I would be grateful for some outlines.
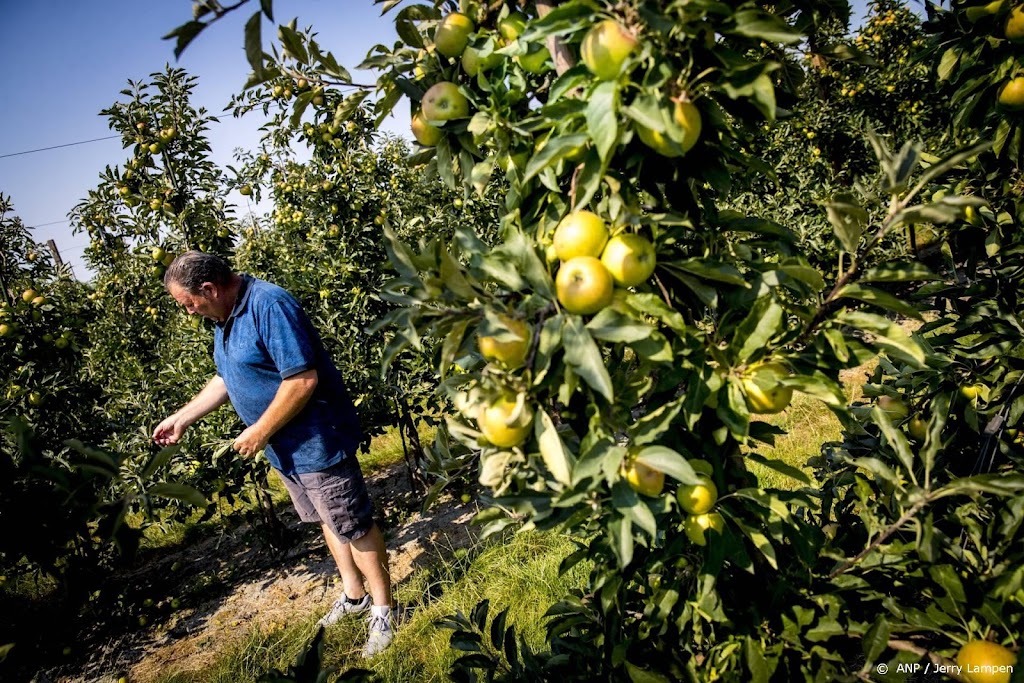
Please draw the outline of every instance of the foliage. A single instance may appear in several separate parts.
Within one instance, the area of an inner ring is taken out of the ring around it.
[[[278,27],[277,43],[264,51],[261,21],[273,18],[272,2],[264,0],[246,25],[246,50],[253,72],[238,108],[275,110],[267,149],[247,159],[235,186],[274,195],[274,224],[253,227],[240,251],[244,262],[291,281],[345,355],[374,316],[388,341],[360,357],[359,393],[372,403],[396,388],[426,405],[431,368],[440,379],[439,395],[457,407],[428,454],[439,488],[472,471],[492,492],[492,505],[478,516],[491,532],[508,527],[552,529],[582,539],[562,568],[592,561],[588,587],[548,610],[548,652],[529,652],[485,605],[446,622],[464,656],[453,675],[462,679],[693,680],[896,680],[898,662],[948,663],[958,646],[982,638],[1016,647],[1024,615],[1021,398],[1021,129],[1024,89],[1010,3],[955,2],[948,9],[929,4],[925,23],[891,0],[874,3],[866,26],[849,39],[847,3],[561,2],[463,3],[477,67],[435,49],[436,28],[455,3],[382,4],[394,14],[398,43],[374,47],[364,65],[379,71],[371,117],[378,122],[405,98],[430,129],[412,160],[482,208],[463,224],[447,208],[456,202],[401,167],[401,145],[372,150],[368,92],[297,22]],[[137,153],[126,171],[111,170],[78,214],[96,237],[96,262],[108,267],[120,308],[99,305],[97,335],[112,336],[115,322],[158,286],[136,252],[165,244],[231,248],[216,172],[202,163],[202,113],[182,109],[185,87],[169,72],[152,99],[140,89],[110,115]],[[595,212],[609,229],[653,245],[658,265],[635,284],[591,292],[596,303],[585,315],[569,312],[564,265],[551,246],[561,219],[581,208]],[[844,435],[813,460],[817,479],[758,452],[781,432],[756,415],[785,409],[793,390],[824,402],[844,424]],[[88,353],[89,379],[110,387],[123,366],[136,376],[161,373],[165,350],[161,330],[134,319],[138,346]],[[589,32],[607,19],[618,32],[617,55],[600,65],[578,63]],[[243,5],[203,2],[192,20],[172,32],[179,52],[212,21]],[[708,518],[686,513],[676,494],[683,485],[705,485],[707,476],[721,494]],[[878,358],[862,402],[850,407],[838,384],[839,372]],[[521,365],[484,357],[482,337],[529,346]],[[796,490],[761,486],[749,467],[756,462],[800,483]],[[465,103],[468,116],[432,115],[437,92]],[[285,150],[296,136],[312,147],[312,162],[300,165]],[[180,194],[179,161],[193,169],[197,185]],[[130,409],[114,400],[111,415],[128,423]],[[495,187],[505,190],[500,213],[493,202]],[[382,248],[395,273],[385,282]],[[367,372],[380,361],[383,381]],[[357,85],[345,98],[331,89]],[[413,353],[411,370],[395,369]]]
[[[876,663],[941,658],[987,623],[1001,640],[1017,631],[1020,606],[984,607],[976,623],[937,619],[921,602],[922,592],[950,613],[960,613],[959,569],[977,580],[986,567],[949,565],[940,553],[943,515],[962,520],[966,510],[1018,498],[1024,480],[1013,466],[999,476],[937,470],[939,420],[916,455],[882,408],[850,411],[837,383],[838,371],[882,354],[881,373],[899,363],[916,373],[948,364],[948,356],[921,334],[911,336],[885,315],[914,317],[941,298],[913,305],[901,297],[911,290],[933,296],[959,284],[959,272],[977,273],[987,254],[957,238],[985,201],[952,193],[925,197],[946,174],[966,175],[986,145],[969,146],[942,160],[910,142],[892,150],[885,136],[868,135],[855,164],[835,166],[825,210],[835,241],[810,259],[795,232],[775,222],[724,210],[735,177],[772,173],[756,159],[765,143],[758,132],[774,121],[777,101],[821,109],[781,47],[843,24],[849,9],[821,4],[809,8],[633,3],[524,3],[525,28],[518,36],[497,31],[512,9],[502,4],[463,6],[477,26],[469,44],[496,63],[470,78],[459,61],[439,56],[431,42],[443,5],[406,7],[394,15],[400,44],[375,48],[366,64],[380,70],[381,116],[404,94],[416,104],[437,83],[454,82],[470,107],[469,118],[434,122],[442,134],[429,156],[442,179],[471,188],[500,168],[510,182],[498,245],[490,246],[463,227],[445,249],[411,249],[389,230],[389,254],[398,274],[382,295],[405,308],[388,316],[408,345],[425,335],[445,337],[435,367],[462,414],[434,446],[455,470],[479,461],[481,481],[494,489],[495,506],[480,515],[493,529],[515,524],[580,534],[589,540],[564,566],[586,557],[596,562],[587,591],[549,610],[550,659],[530,666],[557,665],[564,650],[576,653],[568,678],[611,680],[806,680],[863,678]],[[658,265],[651,280],[620,291],[590,319],[565,312],[547,247],[561,217],[583,207],[597,212],[615,232],[636,232],[656,245]],[[892,445],[894,461],[861,457],[853,444],[830,455],[823,489],[814,488],[803,474],[757,455],[756,442],[771,442],[775,430],[751,418],[754,391],[787,397],[791,388],[826,401],[866,450]],[[636,38],[638,46],[610,79],[573,62],[588,29],[610,16]],[[694,460],[710,462],[721,523],[695,537],[674,493],[681,484],[698,484]],[[859,43],[900,56],[916,29],[906,10],[880,4]],[[892,250],[893,231],[924,223],[953,227],[942,251],[955,255],[934,264]],[[502,367],[475,354],[475,337],[515,338],[503,315],[532,325],[525,368]],[[843,87],[873,113],[893,104],[895,129],[921,123],[921,108],[902,111],[883,80],[851,75]],[[532,431],[508,447],[489,444],[473,422],[487,405],[515,405],[508,424],[532,421]],[[750,460],[775,467],[807,484],[798,491],[760,489],[746,466]],[[516,667],[495,672],[500,659],[469,656],[460,675],[515,679]],[[682,154],[676,145],[691,144],[676,109],[693,102],[704,123],[695,146]],[[324,64],[294,32],[281,31],[282,44],[315,72]],[[635,490],[628,476],[639,465],[669,476],[667,483]],[[792,371],[776,386],[751,387],[766,360]],[[522,59],[544,43],[558,70],[525,70]],[[835,141],[858,139],[849,107],[839,106]],[[1010,548],[977,534],[968,544],[1002,557]],[[811,67],[822,70],[820,40],[807,40]],[[255,79],[273,69],[252,49]],[[832,43],[832,54],[857,56],[853,47]],[[455,624],[472,642],[473,624]],[[818,86],[818,100],[838,94]]]
[[[269,225],[245,229],[237,260],[240,268],[281,285],[298,297],[313,319],[357,404],[367,438],[399,422],[408,429],[412,414],[432,419],[433,383],[425,362],[411,358],[382,376],[379,369],[387,345],[384,336],[371,334],[371,325],[393,307],[375,295],[389,276],[385,249],[379,233],[385,224],[398,224],[405,239],[450,235],[456,223],[492,220],[496,206],[494,200],[474,200],[440,187],[435,178],[406,162],[410,150],[397,138],[378,141],[367,116],[358,108],[347,122],[337,123],[338,113],[348,111],[352,104],[333,87],[315,80],[301,89],[300,94],[319,93],[304,111],[313,113],[312,120],[295,124],[284,93],[281,78],[236,98],[236,113],[243,114],[261,108],[266,112],[277,111],[268,125],[263,152],[246,156],[236,182],[258,197],[268,192],[276,206]],[[301,162],[290,145],[293,136],[311,151],[311,159]]]

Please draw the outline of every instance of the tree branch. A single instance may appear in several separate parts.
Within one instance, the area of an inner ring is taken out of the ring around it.
[[[827,578],[831,579],[847,571],[855,565],[868,554],[879,546],[911,519],[932,500],[931,496],[927,496],[918,502],[905,512],[898,520],[888,527],[873,541],[863,550],[854,557],[846,561],[829,574]]]
[[[969,683],[968,679],[954,673],[957,671],[957,665],[954,661],[935,653],[929,651],[909,641],[899,640],[888,640],[888,647],[895,650],[909,652],[921,656],[927,656],[930,661],[938,667],[942,667],[944,673],[948,676],[957,681],[964,683]]]

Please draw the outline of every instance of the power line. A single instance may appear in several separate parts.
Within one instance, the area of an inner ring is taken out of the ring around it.
[[[70,222],[70,218],[61,220],[29,226],[26,226],[26,229],[32,229],[64,223]]]
[[[0,155],[0,159],[10,157],[51,150],[66,147],[113,139],[122,137],[119,135],[113,135],[104,137],[92,139],[35,149]]]

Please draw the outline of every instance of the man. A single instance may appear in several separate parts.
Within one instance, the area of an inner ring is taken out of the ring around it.
[[[234,273],[222,258],[192,250],[174,259],[163,279],[169,294],[191,314],[201,315],[216,322],[213,346],[217,373],[192,400],[157,426],[152,437],[158,445],[176,444],[190,425],[229,401],[247,426],[232,444],[241,455],[253,457],[262,450],[286,486],[302,521],[320,523],[328,546],[341,574],[345,591],[319,623],[329,625],[350,614],[369,612],[369,637],[363,653],[368,657],[386,648],[392,640],[391,590],[384,539],[372,516],[373,511],[356,456],[362,428],[337,369],[327,354],[316,331],[296,300],[282,288],[251,276]]]

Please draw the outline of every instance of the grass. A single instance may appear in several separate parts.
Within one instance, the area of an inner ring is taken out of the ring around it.
[[[460,612],[467,615],[481,599],[489,599],[491,616],[508,607],[508,621],[534,650],[543,649],[545,634],[542,617],[547,608],[575,589],[584,588],[590,567],[585,563],[576,566],[564,576],[559,576],[558,567],[563,558],[577,548],[565,535],[531,532],[510,536],[505,543],[486,544],[459,557],[458,551],[446,559],[435,569],[415,575],[397,593],[398,602],[416,606],[413,616],[398,633],[395,644],[373,662],[375,672],[385,681],[391,682],[448,680],[447,671],[458,654],[449,647],[450,631],[436,628],[433,621],[450,614]]]
[[[513,624],[533,649],[544,649],[543,612],[572,590],[585,586],[589,566],[582,562],[564,576],[557,575],[560,561],[576,547],[563,535],[531,532],[511,535],[502,540],[484,541],[469,549],[451,549],[435,559],[433,566],[418,572],[396,590],[396,601],[411,610],[390,648],[367,664],[359,654],[366,637],[365,619],[346,620],[328,629],[324,645],[325,665],[345,669],[370,666],[382,682],[447,681],[447,671],[458,654],[449,647],[450,631],[437,628],[434,621],[459,611],[466,615],[483,598],[489,599],[491,616],[508,607],[508,624]],[[273,628],[253,627],[242,642],[217,657],[210,667],[198,673],[173,674],[157,679],[158,683],[220,683],[253,681],[270,669],[286,670],[304,650],[315,633],[317,614]]]
[[[835,414],[822,402],[797,393],[789,407],[783,412],[777,415],[766,416],[762,419],[785,430],[786,434],[776,438],[774,446],[759,444],[755,451],[767,458],[780,460],[789,465],[799,468],[813,480],[813,472],[805,465],[809,458],[819,454],[822,443],[840,439],[842,432],[841,424]],[[796,489],[802,486],[800,482],[777,471],[752,461],[748,461],[749,468],[758,478],[761,488]],[[850,375],[843,385],[846,396],[851,403],[860,397],[867,374],[859,371]]]

